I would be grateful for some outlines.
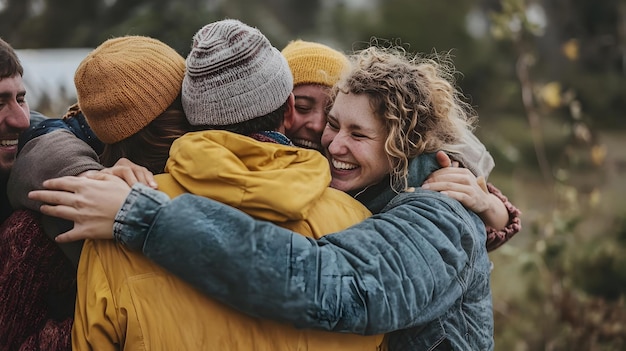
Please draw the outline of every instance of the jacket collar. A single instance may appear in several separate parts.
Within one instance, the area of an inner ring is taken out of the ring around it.
[[[382,181],[365,189],[352,195],[364,205],[373,213],[379,213],[398,193],[391,188],[389,177],[385,177]],[[438,164],[434,153],[427,153],[419,156],[409,161],[408,176],[408,187],[420,187],[422,184],[431,173],[440,168]]]

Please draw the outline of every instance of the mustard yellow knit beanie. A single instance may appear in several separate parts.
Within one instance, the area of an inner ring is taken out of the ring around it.
[[[318,84],[331,87],[338,81],[344,69],[349,66],[349,62],[347,58],[344,54],[325,45],[318,43],[300,40],[296,40],[290,42],[281,52],[287,60],[293,76],[295,86],[302,84]]]
[[[129,137],[141,130],[167,109],[175,100],[181,91],[185,68],[185,59],[168,45],[156,39],[142,36],[126,36],[107,40],[95,49],[81,62],[76,71],[74,79],[79,105],[93,131],[101,141],[108,144],[117,142]]]

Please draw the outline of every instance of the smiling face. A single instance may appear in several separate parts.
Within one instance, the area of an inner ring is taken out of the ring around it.
[[[303,84],[294,87],[293,91],[295,98],[295,107],[292,118],[285,121],[285,133],[295,145],[310,149],[321,150],[320,140],[326,123],[326,117],[328,106],[330,101],[329,92],[330,88],[322,85],[314,84]]]
[[[344,192],[361,190],[368,186],[376,184],[385,178],[392,170],[389,159],[385,151],[384,146],[387,135],[383,122],[374,112],[370,104],[369,96],[362,94],[346,94],[339,91],[328,117],[328,121],[322,136],[322,145],[330,164],[332,179],[330,186]]]
[[[17,152],[18,138],[20,133],[29,127],[29,119],[30,111],[25,99],[25,89],[21,75],[17,74],[14,76],[0,79],[0,174],[4,174],[8,173],[13,165]]]

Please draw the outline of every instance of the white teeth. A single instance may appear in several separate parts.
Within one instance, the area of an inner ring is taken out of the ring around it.
[[[354,169],[358,167],[359,166],[354,164],[338,161],[337,161],[333,159],[332,162],[334,168],[342,170],[349,170]]]
[[[293,139],[292,142],[297,145],[305,148],[314,149],[320,149],[320,145],[316,143],[312,142],[308,140],[302,139]]]
[[[12,139],[14,140],[0,140],[0,145],[1,147],[12,146],[16,146],[18,144],[18,140],[16,139]]]

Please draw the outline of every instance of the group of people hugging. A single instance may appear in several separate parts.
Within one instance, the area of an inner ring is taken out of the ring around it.
[[[409,52],[401,46],[373,41],[368,47],[347,54],[320,43],[295,39],[280,51],[260,31],[233,18],[205,24],[194,36],[186,59],[159,39],[131,35],[108,39],[87,55],[74,72],[77,101],[62,118],[43,118],[27,108],[20,62],[7,42],[0,49],[0,134],[0,160],[6,192],[0,238],[0,350],[494,350],[494,323],[490,279],[492,267],[488,254],[520,231],[520,211],[487,179],[495,164],[490,154],[473,133],[478,117],[454,83],[455,71],[449,60]]]

